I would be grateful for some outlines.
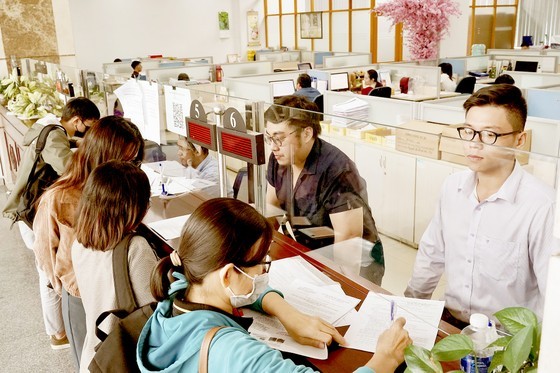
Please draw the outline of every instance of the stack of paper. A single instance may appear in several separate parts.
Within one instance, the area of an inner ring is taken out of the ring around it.
[[[307,314],[319,317],[336,326],[349,325],[356,314],[355,308],[360,300],[346,295],[340,286],[300,257],[281,259],[273,262],[269,274],[269,283],[272,288],[282,291],[287,302],[300,311]],[[282,325],[276,318],[254,312],[244,312],[248,316],[254,317],[254,321],[249,331],[252,335],[266,343],[273,348],[318,359],[326,359],[328,355],[326,348],[322,349],[301,345],[291,338]]]
[[[340,127],[348,127],[359,123],[363,123],[368,120],[369,112],[369,103],[357,98],[353,98],[347,101],[333,106],[333,112],[332,125]]]

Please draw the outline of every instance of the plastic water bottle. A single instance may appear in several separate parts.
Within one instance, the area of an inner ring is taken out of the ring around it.
[[[489,373],[489,369],[494,352],[494,348],[487,348],[488,345],[495,341],[498,337],[494,324],[489,324],[489,320],[487,316],[482,314],[472,314],[470,318],[470,325],[465,328],[460,333],[467,336],[473,341],[474,347],[474,354],[468,355],[462,358],[460,362],[461,370],[468,373]]]

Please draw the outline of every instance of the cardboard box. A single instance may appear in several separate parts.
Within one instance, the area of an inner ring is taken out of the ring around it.
[[[411,121],[401,125],[396,131],[396,150],[435,159],[440,159],[440,153],[439,146],[441,134],[444,128],[442,125],[430,123],[422,121]]]
[[[346,127],[339,127],[334,125],[330,125],[330,134],[332,134],[340,136],[345,136],[346,134]]]
[[[320,121],[320,125],[322,129],[322,134],[329,134],[330,132],[330,121]]]
[[[454,153],[441,152],[441,160],[450,162],[462,165],[467,165],[467,161],[465,156],[464,155],[452,154]]]
[[[381,145],[385,145],[388,136],[394,136],[395,134],[395,129],[385,127],[381,127],[376,129],[369,131],[365,133],[364,140],[368,142],[377,144]]]
[[[457,129],[458,126],[445,126],[442,131],[439,148],[440,151],[457,155],[464,155],[463,141],[459,137]]]
[[[465,165],[467,164],[464,155],[464,146],[463,148],[464,141],[460,139],[456,128],[460,126],[447,126],[442,132],[439,149],[441,152],[441,159],[460,164]],[[530,152],[532,139],[532,129],[525,130],[527,134],[525,144],[519,149]],[[517,153],[516,157],[521,165],[526,165],[529,160],[529,153]],[[459,157],[453,157],[452,155],[461,156]],[[444,153],[446,154],[444,158]]]

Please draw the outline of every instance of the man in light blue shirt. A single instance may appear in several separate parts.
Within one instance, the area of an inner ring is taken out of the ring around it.
[[[302,96],[313,102],[315,98],[322,94],[315,88],[311,87],[311,78],[307,73],[303,73],[298,76],[296,87],[296,92],[293,94],[297,96]]]
[[[208,149],[187,141],[184,137],[180,137],[177,142],[179,160],[182,165],[190,169],[190,173],[186,177],[201,179],[213,182],[217,184],[219,183],[219,174],[218,163],[216,159],[209,155]]]
[[[527,115],[526,103],[519,88],[508,84],[499,84],[476,91],[464,104],[466,111],[465,124],[457,129],[464,142],[463,146],[469,170],[451,175],[445,181],[435,214],[420,243],[413,274],[404,295],[419,298],[430,298],[442,274],[446,273],[447,283],[445,294],[446,307],[453,318],[446,319],[456,325],[467,324],[472,313],[482,313],[489,316],[506,307],[521,306],[532,309],[541,319],[543,308],[549,258],[558,252],[560,246],[552,234],[555,208],[555,191],[522,168],[515,158],[513,149],[521,147],[526,140],[525,124]]]

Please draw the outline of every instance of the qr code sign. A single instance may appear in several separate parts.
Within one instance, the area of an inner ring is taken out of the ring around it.
[[[183,113],[183,105],[179,103],[174,103],[172,104],[173,114],[173,124],[174,128],[181,129],[185,129],[185,119]]]

